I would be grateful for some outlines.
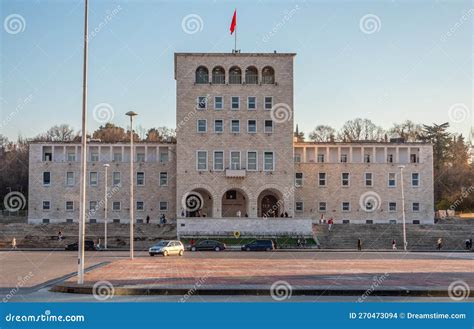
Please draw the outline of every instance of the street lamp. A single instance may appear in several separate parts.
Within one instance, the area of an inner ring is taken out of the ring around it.
[[[402,215],[403,231],[403,235],[404,251],[407,251],[407,247],[406,230],[406,226],[405,209],[405,205],[404,188],[403,173],[403,169],[405,168],[404,164],[399,166],[400,170],[401,192],[402,202]]]
[[[134,176],[133,171],[134,173],[133,166],[134,161],[133,140],[133,116],[139,115],[133,111],[130,111],[125,114],[130,117],[130,259],[134,259],[134,205],[133,188]]]
[[[104,164],[103,166],[105,169],[105,180],[104,187],[105,185],[104,200],[105,205],[104,212],[104,249],[107,249],[107,221],[108,221],[107,217],[107,213],[108,207],[107,209],[108,201],[108,197],[107,192],[108,188],[107,181],[108,177],[107,175],[107,171],[110,166],[109,164]]]

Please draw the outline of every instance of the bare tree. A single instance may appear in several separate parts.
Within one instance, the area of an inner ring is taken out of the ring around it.
[[[351,141],[380,141],[384,140],[384,132],[383,128],[374,124],[371,120],[367,119],[355,118],[357,119],[347,121],[343,126],[339,134],[339,140],[350,142]]]
[[[150,142],[154,142],[175,143],[176,141],[176,135],[175,130],[164,126],[161,127],[153,128],[152,128],[147,131],[145,140]]]
[[[46,132],[46,136],[49,141],[58,141],[62,142],[67,141],[73,141],[76,135],[73,128],[67,124],[59,124],[61,125],[56,125],[52,127]]]
[[[388,131],[389,136],[393,138],[404,138],[405,141],[412,142],[419,141],[423,131],[422,125],[413,122],[409,120],[407,120],[401,123],[394,123],[392,127]]]
[[[333,142],[335,139],[336,130],[333,128],[327,125],[319,125],[315,127],[315,128],[309,135],[310,140],[317,142]]]

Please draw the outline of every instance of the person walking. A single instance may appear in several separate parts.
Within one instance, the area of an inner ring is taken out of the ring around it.
[[[16,239],[17,238],[13,237],[11,244],[12,249],[17,249],[17,244]]]
[[[357,244],[358,251],[361,251],[362,249],[362,241],[359,237]]]
[[[150,217],[148,214],[146,218],[146,222],[148,225],[150,221]]]
[[[393,238],[392,243],[392,250],[397,250],[396,242]]]
[[[331,231],[333,224],[333,218],[331,217],[328,221],[328,226],[329,224],[328,230]]]
[[[437,243],[437,250],[441,250],[442,248],[442,242],[443,244],[442,238],[438,238]]]

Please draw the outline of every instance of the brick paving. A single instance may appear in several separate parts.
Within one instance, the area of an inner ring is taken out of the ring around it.
[[[110,281],[115,287],[126,286],[148,286],[152,287],[169,286],[187,286],[199,283],[201,287],[208,287],[269,285],[278,280],[284,280],[296,287],[333,286],[349,288],[353,287],[370,286],[376,279],[383,280],[383,287],[446,287],[455,280],[462,280],[474,287],[474,260],[441,258],[423,259],[404,259],[402,253],[395,259],[358,259],[352,255],[347,255],[345,259],[332,259],[328,256],[324,259],[303,258],[275,258],[275,254],[265,253],[265,257],[254,257],[242,258],[245,253],[228,253],[229,258],[215,257],[208,253],[200,257],[143,257],[132,260],[126,259],[119,260],[98,269],[93,270],[85,275],[85,281],[90,284],[102,280]],[[75,277],[68,281],[75,282]]]

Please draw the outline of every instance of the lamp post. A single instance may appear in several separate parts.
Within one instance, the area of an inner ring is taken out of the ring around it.
[[[104,185],[105,189],[104,196],[104,222],[104,249],[107,249],[107,224],[108,220],[107,216],[108,204],[108,197],[107,192],[108,188],[107,181],[108,177],[107,174],[108,168],[111,166],[108,164],[104,164],[103,166],[105,169],[105,180]]]
[[[404,251],[407,251],[407,246],[406,231],[406,227],[405,208],[405,204],[404,189],[403,170],[405,168],[404,164],[399,166],[400,170],[401,192],[402,204],[402,213],[403,233],[403,239]]]
[[[83,66],[83,77],[82,110],[82,128],[81,151],[81,166],[80,189],[80,210],[78,242],[78,284],[83,284],[84,280],[84,247],[85,229],[86,207],[86,179],[87,167],[86,169],[87,161],[86,157],[87,155],[87,82],[88,54],[88,0],[85,0],[85,5],[84,9],[85,13],[84,18],[84,33]]]
[[[130,117],[130,259],[134,259],[134,203],[133,188],[134,176],[133,171],[134,173],[133,166],[134,161],[133,138],[133,116],[139,115],[133,111],[130,111],[125,114]]]

